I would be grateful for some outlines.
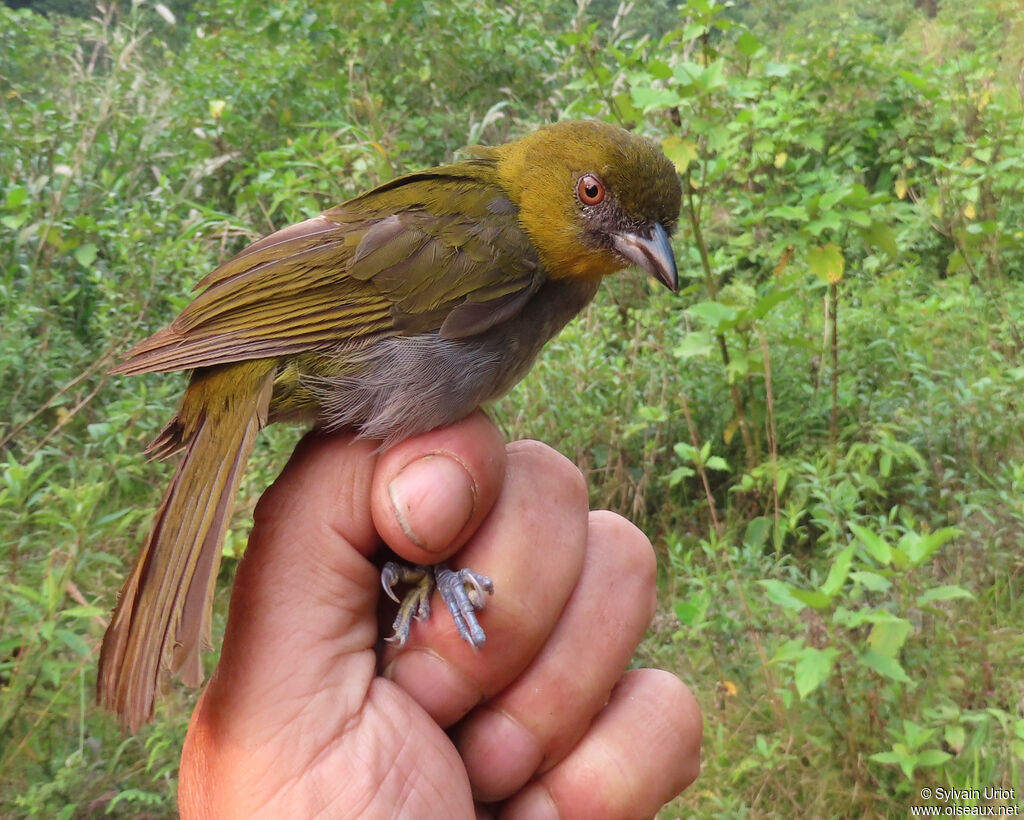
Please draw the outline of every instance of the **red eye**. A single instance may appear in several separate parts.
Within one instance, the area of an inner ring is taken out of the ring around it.
[[[606,191],[605,186],[597,177],[592,174],[585,174],[579,180],[577,184],[577,193],[580,200],[583,204],[591,206],[599,204],[604,200]]]

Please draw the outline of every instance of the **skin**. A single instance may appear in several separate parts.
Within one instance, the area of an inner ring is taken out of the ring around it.
[[[178,799],[182,818],[282,817],[625,818],[648,817],[697,778],[702,718],[693,695],[674,675],[655,669],[624,670],[654,612],[655,564],[649,541],[625,519],[605,511],[590,512],[581,473],[558,453],[535,441],[505,444],[491,421],[478,412],[462,422],[409,439],[381,455],[373,443],[346,436],[308,436],[256,509],[254,530],[237,574],[221,661],[194,711],[182,756]],[[387,634],[388,614],[378,613],[379,577],[370,559],[382,540],[407,561],[467,564],[493,577],[499,591],[480,615],[489,640],[479,652],[462,643],[447,617],[416,624],[405,648],[379,651],[378,634]]]

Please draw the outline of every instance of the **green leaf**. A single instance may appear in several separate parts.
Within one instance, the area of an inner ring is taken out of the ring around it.
[[[869,555],[881,564],[888,566],[892,560],[892,548],[881,537],[862,526],[850,522],[849,528],[864,546]]]
[[[804,222],[808,221],[809,217],[806,209],[801,206],[778,206],[767,211],[765,216],[778,218],[788,220]]]
[[[821,592],[830,598],[839,592],[847,578],[854,553],[854,545],[849,545],[838,554],[832,565],[825,581],[820,588]]]
[[[691,22],[686,25],[683,30],[682,37],[683,41],[686,42],[696,39],[707,34],[709,30],[708,26],[704,23],[696,22]]]
[[[682,481],[696,475],[696,471],[688,467],[682,466],[676,468],[671,471],[668,477],[669,486],[672,487],[678,486]]]
[[[831,647],[824,650],[820,650],[813,647],[806,647],[801,654],[794,673],[794,679],[799,697],[803,699],[830,677],[833,662],[839,651]]]
[[[850,188],[846,187],[839,187],[821,195],[818,202],[819,208],[825,211],[829,210],[844,199],[850,192]]]
[[[780,303],[795,295],[796,291],[783,288],[773,288],[766,294],[760,298],[750,312],[752,318],[757,319],[763,318],[770,310]]]
[[[707,324],[712,332],[723,332],[736,318],[738,311],[734,308],[716,301],[703,301],[695,304],[687,308],[687,312]]]
[[[903,571],[907,569],[910,565],[910,562],[905,552],[901,549],[897,547],[893,547],[892,550],[891,561],[892,565],[896,570]]]
[[[914,770],[917,762],[917,756],[912,753],[906,748],[905,744],[899,743],[895,743],[892,751],[879,753],[870,756],[870,760],[881,763],[892,764],[898,764],[908,780],[912,779]]]
[[[761,41],[754,35],[750,31],[745,31],[737,37],[735,45],[740,53],[747,57],[752,57],[763,48]]]
[[[872,614],[874,610],[865,610],[861,609],[853,610],[847,608],[839,604],[833,612],[832,619],[835,624],[852,628],[856,628],[862,625],[873,621]]]
[[[964,727],[959,725],[946,725],[944,732],[944,737],[945,741],[955,752],[959,753],[963,749],[966,742],[966,731]]]
[[[696,84],[701,91],[706,93],[716,89],[727,85],[727,80],[724,74],[724,60],[716,60],[708,65],[701,73],[697,79]]]
[[[868,228],[871,224],[871,219],[869,215],[866,211],[854,210],[847,210],[843,212],[846,220],[852,224],[861,228]]]
[[[805,645],[802,639],[792,639],[786,641],[777,648],[771,662],[775,664],[793,662],[800,658],[805,648]]]
[[[917,605],[922,606],[939,601],[961,598],[973,599],[974,595],[969,591],[959,586],[953,585],[947,585],[928,589],[917,598]]]
[[[74,606],[61,610],[60,615],[71,618],[89,618],[102,616],[107,614],[107,610],[100,607],[85,605]]]
[[[919,566],[927,560],[946,543],[963,533],[958,529],[953,527],[945,527],[923,536],[909,531],[900,539],[899,546],[906,554],[911,565],[915,567]]]
[[[693,445],[688,442],[677,442],[673,447],[673,451],[681,458],[691,462],[695,462],[699,456],[699,452]]]
[[[906,674],[901,665],[896,659],[867,649],[857,658],[860,664],[887,678],[901,683],[912,684],[913,682]]]
[[[950,754],[938,749],[930,749],[920,752],[917,756],[917,761],[919,765],[927,767],[935,767],[943,764],[953,758]]]
[[[758,549],[762,549],[772,528],[772,519],[767,516],[759,516],[750,520],[746,527],[743,542],[745,545]]]
[[[685,60],[678,63],[674,69],[674,74],[678,82],[684,86],[696,86],[699,77],[704,70],[702,66],[690,60]]]
[[[631,92],[632,98],[637,107],[646,113],[656,109],[673,108],[683,104],[685,100],[677,91],[648,87],[632,87]]]
[[[675,615],[682,625],[691,625],[705,614],[708,605],[708,601],[706,597],[702,598],[699,597],[688,601],[682,601],[677,604],[675,608]]]
[[[673,350],[673,355],[680,359],[699,358],[704,358],[712,354],[715,350],[715,343],[712,333],[705,331],[690,331]]]
[[[919,90],[926,90],[928,86],[928,82],[923,77],[908,70],[903,70],[898,72],[898,76],[902,78],[906,82]]]
[[[80,658],[88,658],[92,650],[81,636],[71,630],[63,628],[59,628],[54,631],[55,636],[67,647],[77,654]]]
[[[802,136],[799,143],[812,150],[821,153],[824,149],[824,137],[822,133],[818,132],[812,132]]]
[[[655,58],[649,58],[644,65],[644,69],[651,75],[657,79],[662,80],[667,80],[673,76],[671,67],[666,61]]]
[[[796,69],[795,65],[779,63],[771,62],[766,62],[764,66],[764,73],[765,77],[776,77],[781,78],[786,77]]]
[[[91,243],[84,243],[74,250],[74,257],[79,264],[86,268],[90,267],[95,260],[98,252],[96,244]]]
[[[621,92],[613,96],[613,100],[618,116],[624,120],[640,120],[644,116],[643,111],[634,105],[632,98],[627,92]]]
[[[891,257],[898,257],[899,251],[895,231],[887,224],[881,222],[873,221],[868,227],[861,231],[861,236],[866,243],[880,249]]]
[[[885,577],[873,572],[867,571],[854,571],[849,575],[853,580],[872,592],[883,592],[891,588],[891,582]]]
[[[798,612],[805,608],[806,604],[794,596],[793,591],[795,590],[789,584],[773,579],[764,579],[756,582],[764,588],[770,601],[783,608],[794,612]]]
[[[909,635],[913,630],[912,624],[907,620],[894,616],[889,616],[874,623],[867,639],[867,643],[873,650],[881,655],[891,658],[896,657]]]
[[[5,206],[7,209],[14,210],[16,209],[29,198],[29,192],[27,188],[23,186],[14,186],[8,190],[5,199]]]
[[[821,610],[826,608],[832,604],[832,596],[813,590],[808,590],[793,588],[791,594],[798,600],[810,606],[815,609]]]
[[[816,237],[821,235],[825,230],[834,231],[838,231],[843,225],[842,219],[839,214],[833,211],[828,211],[821,214],[818,219],[811,222],[806,226],[806,230]]]

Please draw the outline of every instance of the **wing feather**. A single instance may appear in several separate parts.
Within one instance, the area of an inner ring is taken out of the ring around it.
[[[328,350],[386,335],[418,333],[443,328],[444,336],[471,336],[515,315],[546,278],[533,247],[517,222],[518,211],[496,182],[486,163],[472,162],[404,177],[308,220],[285,228],[256,242],[206,276],[197,287],[203,289],[170,325],[135,346],[114,373],[136,373],[197,368],[247,359],[278,357],[313,350]]]

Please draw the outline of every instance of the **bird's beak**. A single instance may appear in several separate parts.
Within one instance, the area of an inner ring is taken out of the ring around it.
[[[655,277],[673,292],[678,291],[678,275],[673,252],[667,234],[660,223],[654,222],[649,239],[634,233],[618,233],[612,235],[613,243],[617,252]]]

